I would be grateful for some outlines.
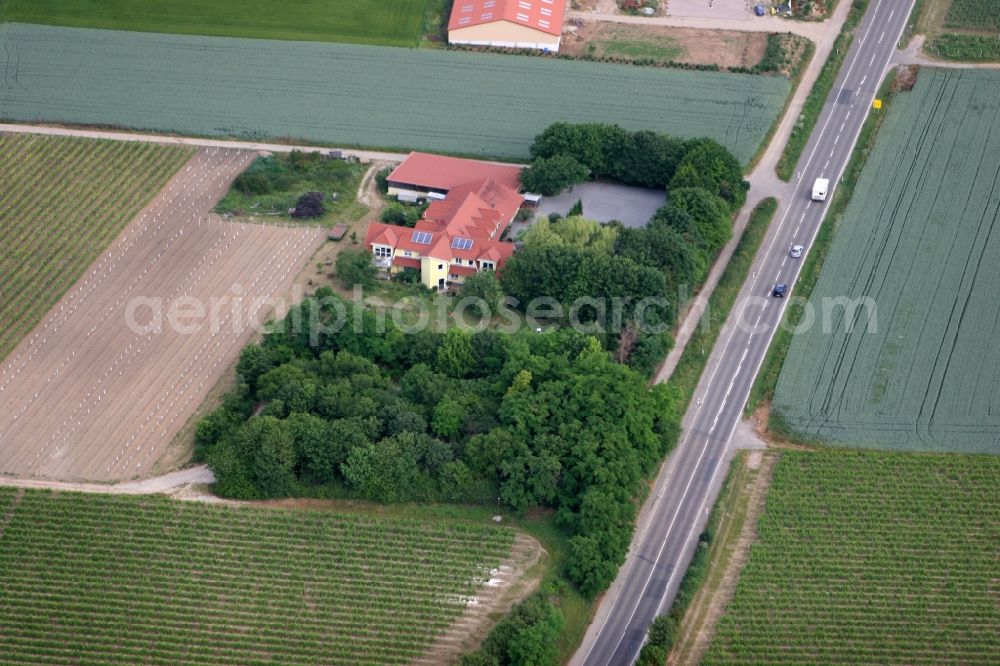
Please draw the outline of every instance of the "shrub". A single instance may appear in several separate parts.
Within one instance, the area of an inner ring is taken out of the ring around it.
[[[269,193],[271,190],[269,180],[264,174],[258,172],[256,173],[246,172],[239,175],[234,182],[234,188],[246,195],[261,195]]]
[[[343,249],[336,259],[336,273],[347,287],[358,285],[365,287],[373,287],[377,271],[371,254],[366,250]]]
[[[419,207],[407,206],[400,203],[390,203],[381,213],[380,218],[383,223],[411,227],[415,226],[421,215],[421,211]]]
[[[583,181],[589,176],[589,168],[573,157],[565,154],[558,154],[549,158],[541,157],[534,160],[531,166],[521,172],[521,182],[526,189],[547,196],[555,195],[572,185]]]
[[[291,214],[293,218],[304,219],[317,218],[322,216],[327,212],[323,204],[324,196],[321,192],[306,192],[300,196]]]

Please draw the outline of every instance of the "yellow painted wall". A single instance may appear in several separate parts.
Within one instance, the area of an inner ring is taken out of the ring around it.
[[[423,284],[429,288],[434,288],[438,287],[438,281],[443,278],[447,285],[449,272],[449,264],[448,260],[443,260],[430,257],[421,257],[421,280]],[[441,270],[437,267],[442,266]]]
[[[560,37],[525,26],[503,20],[499,20],[488,23],[450,30],[448,39],[451,43],[474,44],[494,44],[500,46],[514,46],[522,48],[547,48],[553,51],[558,51]]]

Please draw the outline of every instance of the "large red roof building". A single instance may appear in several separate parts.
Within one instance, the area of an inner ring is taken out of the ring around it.
[[[555,52],[559,50],[566,0],[454,0],[448,27],[449,43],[512,48],[540,49]]]
[[[391,274],[408,268],[419,270],[422,282],[430,288],[444,289],[451,284],[461,284],[467,276],[479,270],[500,270],[504,262],[513,254],[514,244],[499,240],[516,215],[524,200],[519,191],[519,167],[488,162],[446,157],[415,152],[388,175],[389,193],[407,201],[427,200],[431,202],[414,228],[373,222],[367,230],[365,243],[373,253],[376,263]]]

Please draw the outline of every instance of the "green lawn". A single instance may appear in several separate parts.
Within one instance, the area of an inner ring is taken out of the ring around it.
[[[254,217],[260,221],[279,221],[283,223],[293,220],[287,211],[295,206],[299,197],[306,192],[318,191],[323,194],[326,214],[319,218],[300,220],[306,224],[320,225],[360,218],[367,209],[356,201],[357,189],[368,167],[360,163],[325,159],[318,153],[293,152],[259,157],[238,177],[231,188],[215,207],[215,212]]]
[[[422,35],[428,0],[70,0],[4,0],[0,5],[0,20],[67,26],[184,34],[246,37],[291,40],[326,41],[402,46],[417,46]]]

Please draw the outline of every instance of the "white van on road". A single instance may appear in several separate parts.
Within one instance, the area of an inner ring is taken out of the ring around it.
[[[812,194],[812,199],[816,201],[825,201],[827,197],[829,185],[829,179],[823,178],[817,178],[814,183]]]

